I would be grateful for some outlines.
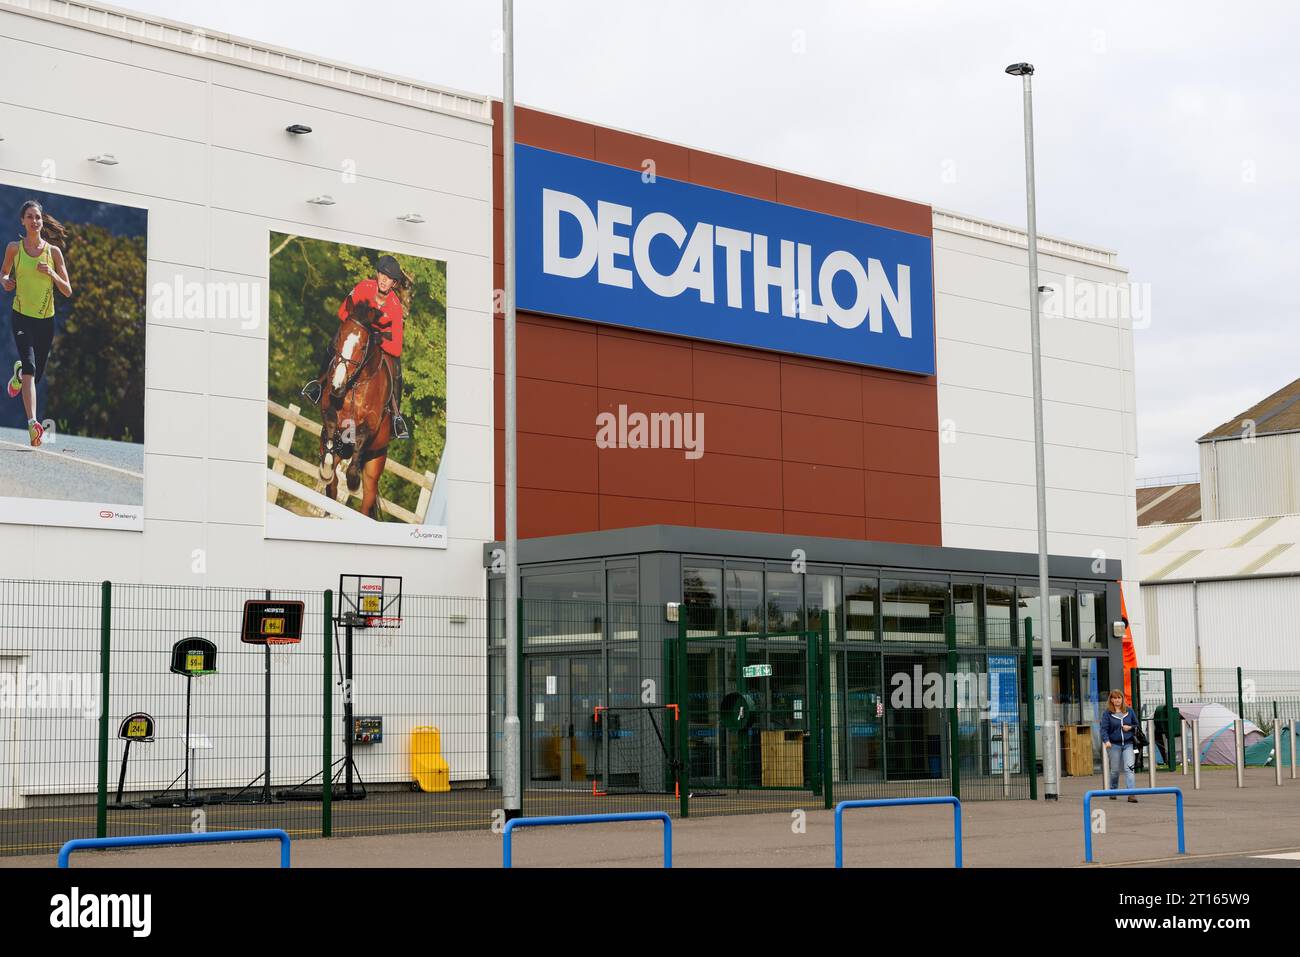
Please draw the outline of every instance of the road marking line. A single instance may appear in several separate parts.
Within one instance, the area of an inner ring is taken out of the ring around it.
[[[1292,852],[1290,853],[1267,854],[1259,855],[1252,855],[1257,859],[1268,859],[1289,860],[1300,861],[1300,852]]]
[[[116,472],[134,478],[143,480],[143,474],[119,467],[98,462],[90,459],[78,458],[73,457],[73,453],[61,453],[55,450],[43,448],[34,448],[0,438],[0,445],[6,445],[18,449],[63,458],[64,460],[92,466]]]

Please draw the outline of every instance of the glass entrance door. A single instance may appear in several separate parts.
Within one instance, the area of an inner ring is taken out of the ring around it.
[[[884,655],[886,684],[885,697],[886,779],[892,781],[945,778],[948,709],[944,705],[946,657],[939,654],[916,653]]]
[[[847,650],[834,652],[832,703],[834,718],[838,725],[836,737],[839,743],[836,780],[855,783],[873,783],[883,780],[885,767],[884,726],[884,700],[882,696],[881,653],[874,651]]]
[[[595,706],[604,704],[602,655],[596,654],[530,656],[527,660],[529,689],[530,757],[529,773],[532,786],[583,787],[601,776],[601,753],[599,731],[594,712]]]

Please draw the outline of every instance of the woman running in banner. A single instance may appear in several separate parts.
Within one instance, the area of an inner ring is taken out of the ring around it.
[[[14,292],[11,317],[11,329],[18,355],[8,387],[8,396],[13,399],[21,393],[27,417],[30,445],[38,448],[42,443],[44,429],[37,419],[35,387],[44,376],[54,337],[54,288],[67,298],[72,294],[62,247],[66,241],[66,230],[54,217],[46,215],[38,202],[29,199],[19,209],[19,220],[25,231],[22,239],[7,244],[0,273],[0,283],[6,292]]]

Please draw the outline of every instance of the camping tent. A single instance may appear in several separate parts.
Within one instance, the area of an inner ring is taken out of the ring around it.
[[[1212,703],[1177,704],[1177,709],[1189,724],[1193,720],[1199,720],[1200,763],[1210,765],[1236,765],[1236,749],[1234,723],[1239,717],[1223,705]],[[1250,747],[1264,740],[1266,735],[1254,722],[1244,721],[1244,736],[1247,758],[1250,753]]]
[[[1271,732],[1252,745],[1248,745],[1245,750],[1246,757],[1245,762],[1247,766],[1258,767],[1273,767],[1274,759],[1274,739]],[[1290,729],[1284,725],[1281,730],[1281,755],[1280,760],[1283,767],[1289,767],[1291,762],[1290,758],[1291,752]],[[1297,761],[1300,762],[1300,755],[1298,755]]]

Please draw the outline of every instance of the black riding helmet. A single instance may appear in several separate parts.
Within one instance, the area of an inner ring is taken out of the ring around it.
[[[389,277],[399,284],[405,284],[408,279],[397,262],[394,257],[386,254],[380,257],[376,266],[376,271]]]

